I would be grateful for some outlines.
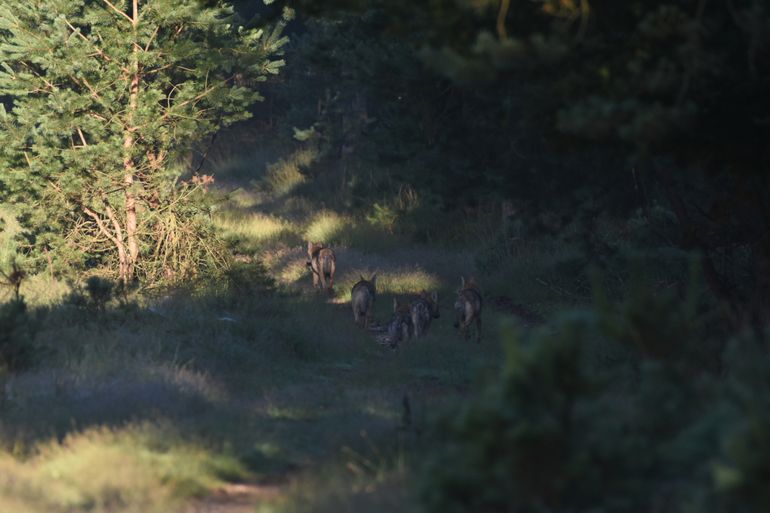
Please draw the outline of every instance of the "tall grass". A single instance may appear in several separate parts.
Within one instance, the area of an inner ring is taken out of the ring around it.
[[[263,181],[269,191],[276,197],[281,197],[287,195],[297,187],[305,182],[307,178],[303,170],[309,167],[318,157],[318,151],[307,148],[302,148],[285,158],[280,159],[275,163],[268,165]]]
[[[344,448],[339,456],[339,461],[325,466],[320,472],[309,473],[292,482],[290,486],[282,496],[260,505],[257,509],[257,513],[355,513],[361,512],[382,513],[396,511],[408,513],[421,511],[412,485],[410,481],[413,477],[399,450],[379,449],[367,439],[365,432],[360,436],[371,445],[357,450],[349,447]]]
[[[222,484],[224,479],[242,478],[247,475],[245,468],[234,457],[218,455],[181,439],[174,429],[167,425],[141,423],[119,428],[95,428],[69,435],[60,442],[55,440],[38,444],[32,457],[20,458],[0,453],[0,511],[7,513],[104,512],[166,513],[179,510],[182,502],[191,497],[199,496]]]
[[[259,247],[268,242],[280,239],[292,238],[299,239],[294,225],[280,218],[259,213],[253,213],[245,215],[232,213],[224,213],[216,216],[214,222],[225,238],[239,241],[251,247]]]
[[[344,232],[354,224],[353,219],[349,217],[341,215],[332,211],[321,211],[310,219],[304,234],[305,240],[324,242],[328,244],[338,244],[342,243],[345,236]]]

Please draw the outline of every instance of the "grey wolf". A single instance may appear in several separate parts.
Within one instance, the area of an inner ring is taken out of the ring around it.
[[[481,292],[475,282],[472,278],[467,281],[461,276],[461,287],[457,294],[457,299],[454,305],[456,316],[456,320],[454,326],[460,330],[466,340],[470,339],[470,325],[476,323],[476,343],[480,342],[481,336],[482,321],[481,319],[483,303]]]
[[[351,291],[351,303],[355,322],[358,324],[363,317],[364,327],[368,329],[372,315],[374,302],[376,298],[376,285],[377,275],[375,272],[368,281],[362,276],[360,276],[361,279],[354,285]]]
[[[308,241],[307,250],[308,259],[305,265],[312,271],[313,277],[313,287],[318,289],[319,283],[322,289],[330,291],[333,289],[334,276],[336,269],[336,257],[334,251],[330,248],[326,247],[323,243]]]
[[[393,304],[393,314],[387,328],[388,338],[391,348],[396,348],[400,342],[407,341],[410,339],[413,333],[413,328],[411,314],[411,310],[408,304],[401,304],[394,297]]]
[[[431,323],[432,319],[439,318],[440,316],[437,291],[429,294],[423,289],[417,299],[411,302],[410,307],[412,323],[415,337],[419,338],[426,335]]]

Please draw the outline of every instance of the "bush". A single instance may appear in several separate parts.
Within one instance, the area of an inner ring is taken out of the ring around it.
[[[767,511],[768,499],[766,485],[768,449],[770,382],[758,368],[768,359],[766,347],[753,337],[731,344],[732,352],[725,351],[724,335],[706,321],[694,286],[685,299],[674,293],[661,294],[639,287],[619,309],[601,303],[590,310],[573,313],[526,337],[516,336],[509,328],[503,335],[505,358],[500,372],[459,412],[438,422],[435,429],[442,450],[428,457],[421,480],[422,497],[428,512],[562,512]]]
[[[28,312],[26,303],[20,298],[0,305],[0,369],[4,368],[13,371],[19,370],[30,365],[33,359],[33,349],[32,344],[34,335],[33,324]]]

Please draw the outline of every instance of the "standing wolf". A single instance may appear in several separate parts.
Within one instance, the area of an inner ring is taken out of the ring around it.
[[[456,321],[454,325],[464,336],[467,341],[470,337],[469,327],[475,320],[476,326],[476,342],[479,343],[481,339],[481,334],[482,322],[481,318],[482,308],[482,297],[479,289],[475,282],[472,278],[467,281],[461,276],[461,288],[458,292],[457,300],[454,305],[456,316]]]
[[[331,291],[333,287],[333,283],[336,266],[336,258],[333,250],[327,247],[322,243],[308,241],[307,250],[308,260],[306,264],[311,270],[313,274],[313,287],[318,288],[320,282],[322,288]]]
[[[411,302],[410,307],[412,323],[415,337],[419,338],[426,335],[431,323],[432,319],[440,317],[438,301],[438,292],[433,292],[430,294],[423,289],[417,299]]]
[[[368,281],[362,275],[359,282],[354,285],[351,292],[351,303],[355,322],[359,325],[359,321],[362,317],[364,321],[364,328],[368,328],[371,321],[371,317],[373,309],[373,305],[376,298],[376,285],[377,275],[375,272]]]
[[[393,303],[394,313],[388,325],[388,338],[391,348],[396,348],[400,342],[409,340],[413,333],[413,328],[410,308],[408,304],[399,304],[398,300],[394,298]]]

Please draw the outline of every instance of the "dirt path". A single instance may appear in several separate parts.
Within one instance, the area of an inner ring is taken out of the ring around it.
[[[206,497],[196,500],[186,509],[184,513],[254,513],[256,507],[260,502],[273,499],[279,495],[284,485],[272,484],[267,485],[243,483],[244,484],[228,484]]]

